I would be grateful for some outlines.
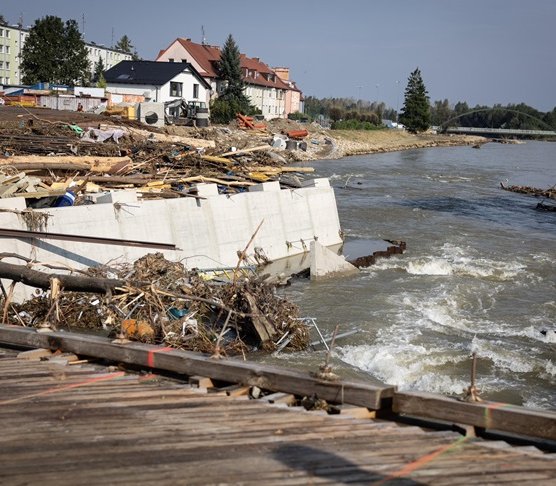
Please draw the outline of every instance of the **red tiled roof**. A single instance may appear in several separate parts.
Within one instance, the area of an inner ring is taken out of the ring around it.
[[[189,53],[201,67],[201,75],[211,78],[217,78],[218,76],[216,65],[220,59],[221,52],[219,47],[195,43],[189,39],[181,38],[176,39]],[[240,59],[242,71],[246,69],[259,72],[258,77],[244,76],[244,83],[280,89],[293,89],[278,77],[272,69],[258,58],[250,58],[240,53]],[[274,75],[274,81],[269,81],[263,75]],[[157,59],[161,57],[167,50],[161,50]],[[170,45],[174,44],[174,40]]]

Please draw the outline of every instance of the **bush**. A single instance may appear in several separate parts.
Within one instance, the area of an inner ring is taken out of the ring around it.
[[[337,130],[376,130],[382,128],[379,126],[371,123],[367,121],[359,121],[355,119],[349,119],[347,120],[343,120],[337,121],[332,124],[331,128]]]
[[[260,110],[247,103],[241,103],[234,99],[227,99],[220,97],[210,102],[210,117],[212,123],[222,124],[226,124],[235,119],[238,112],[249,116],[257,114],[262,114]]]
[[[288,119],[290,120],[307,122],[311,121],[311,116],[310,118],[307,114],[301,113],[300,111],[288,114]]]

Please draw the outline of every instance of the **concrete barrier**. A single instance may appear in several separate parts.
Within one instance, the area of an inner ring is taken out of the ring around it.
[[[96,197],[99,203],[72,207],[38,209],[34,211],[48,214],[47,226],[39,229],[47,232],[175,244],[179,251],[164,250],[165,257],[171,260],[182,260],[187,267],[203,269],[236,266],[238,258],[237,252],[243,250],[260,222],[264,221],[247,253],[250,258],[262,253],[272,261],[308,251],[310,242],[316,239],[325,247],[341,244],[339,219],[333,190],[326,179],[318,179],[302,189],[280,190],[278,184],[270,183],[253,186],[249,192],[232,195],[219,195],[215,184],[199,184],[199,194],[207,199],[184,198],[137,201],[133,190],[110,197]],[[1,238],[2,250],[45,262],[62,262],[75,268],[80,268],[120,261],[132,261],[154,250],[127,246],[101,245],[92,243],[28,238]],[[0,199],[0,207],[15,210],[15,212],[0,212],[0,228],[31,230],[24,217],[16,212],[25,209],[24,198]]]

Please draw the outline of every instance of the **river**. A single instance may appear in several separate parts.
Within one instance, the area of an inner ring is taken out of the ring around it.
[[[335,189],[341,224],[348,240],[399,239],[407,242],[406,254],[381,261],[356,276],[320,282],[295,281],[285,294],[299,304],[302,315],[316,318],[319,328],[330,335],[338,323],[341,331],[356,329],[357,333],[338,342],[330,361],[336,373],[342,376],[364,378],[372,382],[398,385],[401,389],[460,394],[468,386],[472,351],[478,354],[478,387],[483,398],[542,408],[556,408],[556,336],[549,331],[556,330],[556,213],[535,211],[538,199],[501,190],[499,182],[546,188],[556,183],[556,143],[529,142],[516,145],[488,143],[479,150],[468,147],[431,148],[307,163],[316,168],[316,175],[329,178]],[[315,370],[324,358],[324,352],[309,352],[282,355],[264,360]],[[545,337],[540,330],[549,330]]]

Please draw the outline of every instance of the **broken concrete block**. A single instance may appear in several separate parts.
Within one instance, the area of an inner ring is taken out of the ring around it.
[[[310,276],[311,280],[316,280],[341,276],[354,275],[360,271],[353,265],[345,260],[343,256],[338,255],[321,244],[316,241],[311,241],[310,254],[311,259],[310,266]]]
[[[277,181],[273,181],[271,182],[266,182],[254,185],[249,187],[249,192],[263,192],[280,191],[280,183]]]
[[[101,194],[96,195],[96,204],[119,203],[134,203],[138,202],[137,191],[133,190],[123,190],[119,191],[112,191]]]
[[[207,198],[208,197],[218,196],[219,195],[218,188],[217,184],[211,183],[200,183],[195,185],[195,186],[197,190],[197,194],[198,196]]]
[[[330,183],[328,178],[318,178],[314,179],[305,181],[302,183],[302,187],[313,187],[324,188],[328,188],[330,187]]]

